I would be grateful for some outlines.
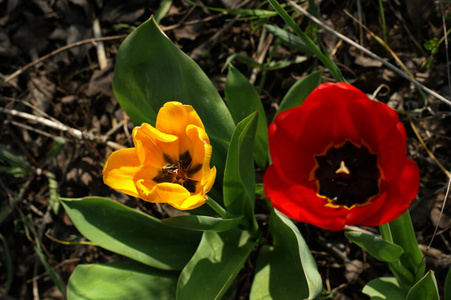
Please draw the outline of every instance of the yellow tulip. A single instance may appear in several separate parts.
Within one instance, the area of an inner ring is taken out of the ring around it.
[[[204,204],[207,199],[206,195],[211,189],[216,177],[216,167],[210,168],[210,161],[212,150],[209,139],[201,120],[192,106],[182,104],[178,102],[167,102],[158,113],[155,127],[145,123],[133,129],[132,135],[135,148],[121,149],[113,152],[108,159],[103,170],[103,182],[112,188],[129,195],[134,196],[153,203],[167,203],[180,210],[194,209]]]

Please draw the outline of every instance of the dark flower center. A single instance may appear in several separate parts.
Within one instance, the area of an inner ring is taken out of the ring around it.
[[[196,184],[199,182],[190,178],[196,173],[201,170],[203,164],[192,164],[192,158],[189,152],[187,151],[179,155],[179,160],[174,162],[168,155],[164,154],[164,159],[167,164],[163,166],[161,170],[157,176],[153,180],[158,183],[166,182],[179,184],[186,188],[190,193],[194,193],[196,190]]]
[[[370,199],[379,193],[379,182],[380,174],[377,155],[372,153],[364,146],[357,146],[348,141],[340,147],[333,146],[323,155],[314,157],[318,164],[314,174],[319,186],[318,192],[319,196],[325,197],[334,205],[350,208],[356,205],[363,205],[368,204]]]

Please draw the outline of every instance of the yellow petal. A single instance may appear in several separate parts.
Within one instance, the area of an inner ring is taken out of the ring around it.
[[[188,105],[184,105],[178,102],[167,102],[159,111],[156,122],[156,128],[160,131],[169,134],[174,135],[179,137],[180,141],[180,153],[184,153],[182,152],[191,150],[187,147],[188,143],[186,133],[186,127],[189,125],[194,125],[204,129],[204,127],[197,113],[192,106]]]
[[[207,197],[205,195],[201,194],[198,194],[191,196],[182,201],[178,202],[172,201],[167,203],[180,210],[187,210],[194,209],[202,205],[206,202]]]
[[[147,196],[147,201],[157,203],[167,203],[171,204],[173,202],[181,202],[191,196],[188,190],[182,186],[178,184],[172,183],[159,183],[154,186]]]
[[[179,142],[177,136],[172,135],[161,132],[152,126],[144,122],[140,127],[135,127],[133,131],[133,139],[140,162],[143,164],[152,166],[156,168],[160,168],[168,163],[164,158],[164,154],[171,158],[173,162],[177,161],[179,158]]]
[[[203,188],[205,194],[209,192],[211,189],[215,181],[216,175],[216,170],[215,166],[211,168],[209,175],[208,180]]]
[[[193,174],[190,178],[200,182],[204,186],[208,178],[210,171],[210,161],[211,157],[212,149],[211,145],[209,144],[209,140],[208,136],[204,130],[198,127],[193,125],[189,125],[186,130],[187,135],[191,141],[192,147],[192,151],[190,152],[192,159],[191,166],[203,165],[201,171]]]
[[[135,148],[129,148],[127,149],[121,149],[112,153],[107,160],[103,169],[103,177],[104,183],[112,188],[132,196],[138,197],[138,192],[135,186],[135,177],[140,171],[142,166],[138,159]]]

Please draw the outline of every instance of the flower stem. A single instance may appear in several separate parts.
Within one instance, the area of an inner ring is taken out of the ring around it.
[[[390,227],[388,223],[387,223],[379,226],[379,228],[382,238],[387,241],[391,243],[393,243],[393,239],[391,233]]]
[[[379,226],[380,231],[383,239],[387,241],[398,245],[403,248],[404,252],[397,262],[389,263],[390,268],[397,279],[402,283],[410,287],[423,277],[425,269],[425,263],[416,239],[409,212],[408,211],[393,221]]]
[[[214,200],[211,198],[209,196],[206,202],[210,207],[211,208],[219,215],[224,219],[228,218],[228,214],[226,210]]]

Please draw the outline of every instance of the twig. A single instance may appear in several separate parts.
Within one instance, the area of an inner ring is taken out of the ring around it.
[[[99,64],[100,69],[102,70],[106,68],[107,66],[107,62],[104,44],[103,41],[99,40],[96,44],[97,49],[97,53]],[[101,38],[102,36],[100,24],[100,22],[98,18],[96,18],[93,23],[93,30],[94,38]]]
[[[122,35],[110,36],[109,37],[93,38],[84,40],[71,44],[65,46],[55,50],[27,64],[10,75],[5,76],[4,80],[6,84],[7,83],[14,78],[21,74],[25,71],[32,67],[57,54],[72,48],[89,43],[93,43],[101,41],[113,40],[117,39],[121,39],[126,38],[127,34]]]
[[[258,46],[257,50],[256,59],[255,59],[258,63],[262,64],[271,45],[274,36],[272,35],[267,36],[267,31],[265,27],[263,27]],[[253,84],[255,83],[257,76],[258,72],[260,72],[260,69],[256,68],[254,68],[250,77],[249,81]]]
[[[423,139],[419,133],[416,127],[411,118],[409,118],[409,120],[411,127],[413,130],[417,138],[425,150],[431,158],[443,172],[449,178],[451,178],[451,174],[450,173],[440,162],[435,156],[432,152],[427,146]]]
[[[421,83],[415,79],[410,77],[404,72],[392,64],[381,58],[372,52],[361,46],[357,43],[348,38],[330,27],[326,25],[321,21],[310,14],[308,12],[291,0],[288,1],[292,7],[304,14],[310,19],[317,24],[327,31],[333,34],[344,41],[376,60],[377,60],[396,73],[407,80],[413,83],[427,93],[438,99],[446,104],[451,106],[451,101],[442,96],[436,92],[428,88]]]
[[[105,143],[110,147],[115,150],[120,149],[125,147],[117,143],[110,141],[106,141],[106,136],[95,135],[91,133],[87,132],[83,132],[77,129],[72,128],[66,125],[59,122],[52,121],[48,119],[19,111],[12,109],[4,108],[0,107],[0,113],[4,113],[13,116],[21,117],[21,118],[37,122],[49,127],[69,133],[73,136],[79,139],[85,139],[98,142]]]
[[[443,28],[444,36],[445,47],[446,59],[446,65],[448,81],[449,94],[451,98],[451,68],[449,58],[448,42],[447,33],[447,29],[445,19],[445,11],[443,5],[443,4],[440,0],[440,7],[441,11]]]

